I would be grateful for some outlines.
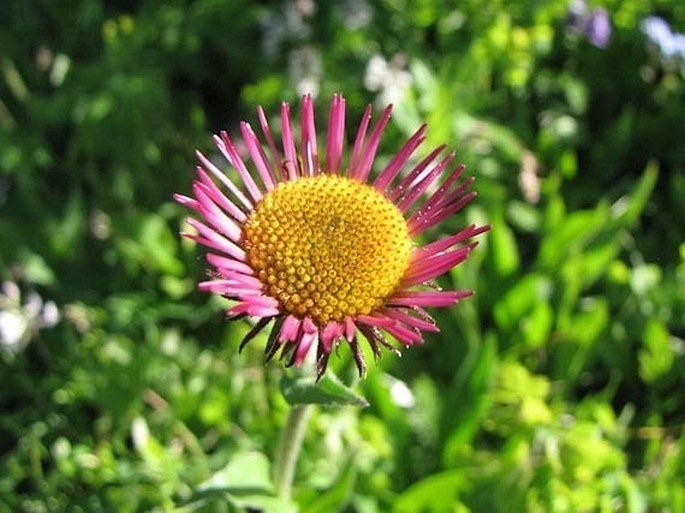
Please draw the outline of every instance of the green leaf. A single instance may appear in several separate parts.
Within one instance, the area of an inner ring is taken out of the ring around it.
[[[506,206],[506,213],[512,224],[516,229],[530,233],[534,233],[538,230],[541,223],[541,212],[539,212],[535,206],[526,203],[522,201],[514,200],[510,200]]]
[[[237,455],[223,468],[218,471],[209,479],[199,486],[195,494],[187,503],[207,502],[216,497],[223,499],[238,508],[248,508],[277,513],[294,513],[294,506],[279,499],[275,495],[274,488],[271,478],[271,464],[264,454],[257,452],[245,452]]]
[[[597,341],[600,341],[602,333],[608,328],[610,320],[610,311],[608,303],[604,297],[599,297],[595,298],[585,298],[581,305],[582,311],[573,317],[569,331],[569,337],[576,343],[582,346],[588,346]]]
[[[515,132],[508,127],[504,125],[473,116],[464,111],[456,111],[453,116],[453,123],[454,131],[460,139],[477,139],[486,140],[501,154],[503,159],[507,159],[516,162],[520,162],[521,156],[524,149],[522,142]]]
[[[317,404],[327,406],[337,406],[352,405],[366,408],[369,404],[366,400],[344,384],[334,375],[328,371],[317,383],[311,377],[284,375],[280,383],[281,392],[288,403],[292,405],[303,404]]]
[[[460,511],[458,502],[454,503],[458,492],[468,486],[468,478],[464,470],[451,470],[433,474],[414,484],[401,494],[396,501],[393,511],[397,513],[414,512],[418,511],[436,513],[441,512]]]
[[[543,240],[539,254],[538,263],[541,268],[547,270],[555,270],[571,257],[581,253],[600,231],[606,227],[609,222],[610,214],[608,206],[602,202],[592,210],[584,210],[575,212],[566,216],[558,225],[551,228]]]
[[[548,275],[541,273],[531,273],[524,276],[509,289],[495,304],[493,308],[493,313],[497,326],[507,331],[517,329],[519,323],[535,306],[540,301],[546,302],[552,294],[552,282]]]
[[[302,513],[327,513],[333,511],[341,511],[345,504],[353,498],[354,486],[356,479],[356,464],[354,458],[350,458],[342,472],[333,485],[328,489],[317,493],[316,497],[307,507],[302,510]]]
[[[113,220],[115,233],[114,244],[120,253],[125,264],[131,272],[138,272],[141,267],[149,272],[158,272],[178,277],[183,275],[183,266],[176,256],[177,238],[171,231],[162,217],[154,213],[139,213],[131,216]]]
[[[640,352],[638,357],[639,361],[639,372],[642,379],[648,383],[653,383],[667,374],[671,369],[675,359],[670,340],[670,334],[667,328],[659,321],[655,319],[650,319],[644,329],[642,338],[644,347]]]
[[[650,161],[647,165],[630,198],[627,203],[627,207],[625,214],[627,222],[632,225],[636,223],[642,213],[658,179],[659,171],[657,163]]]
[[[494,269],[501,278],[507,276],[518,270],[520,262],[518,250],[514,234],[507,224],[500,218],[493,220],[490,236],[491,251],[493,258]]]
[[[441,421],[441,429],[444,440],[443,461],[447,467],[457,465],[462,456],[462,452],[472,440],[490,406],[491,400],[489,390],[495,371],[497,359],[497,352],[496,339],[492,336],[487,336],[481,344],[470,351],[461,366],[450,388],[444,395],[444,409]]]
[[[23,264],[24,269],[23,270],[27,281],[34,284],[48,286],[54,284],[56,280],[54,272],[43,257],[36,253],[30,252],[27,250],[22,250],[20,253],[20,260]]]
[[[73,189],[67,203],[64,216],[60,219],[47,219],[47,231],[53,251],[59,256],[65,259],[73,257],[82,240],[87,228],[84,200],[79,190]]]
[[[520,327],[521,333],[523,334],[526,345],[530,347],[540,347],[546,342],[553,327],[554,319],[554,312],[547,302],[543,301],[539,301],[534,303],[528,315],[522,319]]]

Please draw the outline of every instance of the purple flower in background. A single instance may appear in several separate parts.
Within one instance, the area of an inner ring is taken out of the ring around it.
[[[643,32],[647,37],[651,44],[655,46],[663,58],[667,60],[673,60],[679,58],[685,60],[685,34],[672,32],[671,28],[667,22],[662,18],[655,16],[649,16],[642,22],[641,27]]]
[[[608,12],[603,8],[598,8],[592,11],[592,14],[587,24],[586,31],[588,38],[593,45],[599,48],[605,48],[608,44],[611,33],[611,27]]]
[[[608,11],[602,7],[590,9],[585,0],[573,0],[569,7],[569,13],[567,23],[575,31],[583,34],[587,37],[591,44],[599,48],[606,48],[609,42],[612,30]]]

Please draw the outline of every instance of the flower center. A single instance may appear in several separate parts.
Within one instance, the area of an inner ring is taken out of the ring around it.
[[[280,184],[273,190],[266,194],[250,215],[244,227],[244,243],[250,263],[269,295],[279,300],[284,309],[299,318],[309,317],[319,326],[359,314],[368,314],[383,305],[384,301],[398,286],[407,268],[412,244],[404,218],[396,206],[371,186],[343,177],[332,175],[318,175]]]

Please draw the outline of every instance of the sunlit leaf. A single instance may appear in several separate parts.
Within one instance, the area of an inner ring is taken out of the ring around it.
[[[362,407],[368,406],[368,402],[350,388],[344,384],[329,371],[317,382],[312,377],[296,376],[284,374],[280,386],[284,397],[291,405],[302,404],[316,404],[328,406],[337,406],[350,405]]]

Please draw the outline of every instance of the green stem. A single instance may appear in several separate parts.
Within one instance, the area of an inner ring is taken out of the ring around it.
[[[285,501],[290,501],[292,492],[292,487],[298,459],[307,425],[308,420],[313,408],[312,405],[294,405],[290,410],[286,424],[282,433],[280,443],[276,457],[274,466],[275,472],[274,479],[277,493],[280,498]]]

